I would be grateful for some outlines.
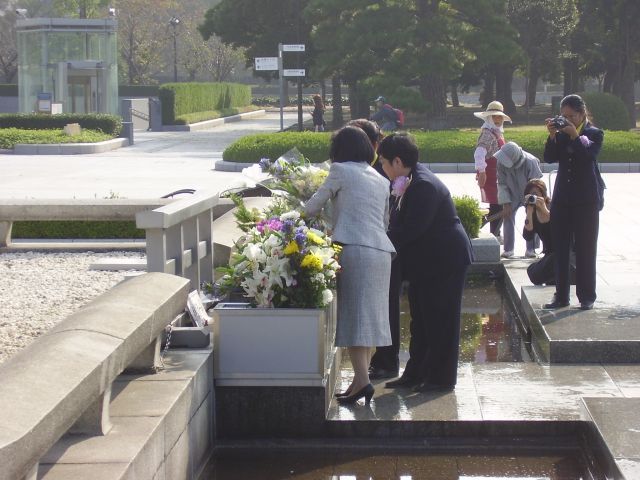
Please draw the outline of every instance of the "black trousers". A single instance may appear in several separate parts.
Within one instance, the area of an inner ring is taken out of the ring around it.
[[[411,324],[410,357],[403,375],[411,378],[415,378],[434,385],[455,385],[457,380],[457,372],[459,352],[461,303],[466,274],[467,265],[453,269],[442,271],[437,275],[431,275],[424,280],[411,281],[409,287],[409,299],[411,314]]]
[[[371,360],[371,368],[390,370],[399,370],[400,332],[400,300],[402,281],[400,262],[397,256],[393,260],[391,267],[389,294],[389,319],[392,341],[392,345],[381,347],[377,347],[376,351]]]
[[[579,302],[592,302],[596,300],[596,267],[597,243],[599,228],[599,210],[597,204],[591,204],[572,206],[553,204],[551,211],[551,228],[554,245],[555,257],[555,271],[556,297],[558,301],[565,302],[569,301],[570,287],[570,256],[572,240],[575,248],[575,268],[576,292]]]
[[[490,232],[495,236],[499,236],[501,227],[503,223],[502,217],[497,219],[490,222]],[[503,211],[503,206],[500,204],[490,204],[489,209],[489,216],[497,213]]]

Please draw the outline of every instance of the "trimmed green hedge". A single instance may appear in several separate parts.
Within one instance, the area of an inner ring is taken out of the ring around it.
[[[82,130],[81,134],[72,136],[66,134],[61,130],[30,130],[11,128],[0,129],[0,148],[5,149],[13,149],[16,144],[48,144],[71,143],[95,143],[110,140],[112,136],[101,132],[87,129]]]
[[[624,103],[619,97],[606,93],[582,93],[581,95],[585,102],[595,125],[602,129],[613,130],[628,131],[631,121],[627,110]]]
[[[162,121],[164,125],[174,125],[179,117],[197,112],[206,111],[222,110],[228,108],[249,106],[251,102],[251,88],[247,85],[231,83],[169,83],[161,86],[158,93],[162,103]]]
[[[47,239],[65,239],[69,238],[82,239],[130,239],[145,238],[145,230],[136,228],[135,221],[20,221],[14,223],[12,229],[12,238],[25,238],[34,239],[38,238]]]
[[[297,132],[279,133],[250,135],[242,138],[230,145],[223,153],[223,159],[229,161],[255,163],[263,157],[274,159],[296,146],[311,162],[321,162],[327,160],[331,133]],[[467,130],[421,131],[412,132],[420,149],[420,161],[430,163],[473,163],[473,152],[479,133],[479,129]],[[606,131],[603,150],[598,158],[603,163],[640,163],[640,134],[633,132]],[[543,128],[523,129],[510,129],[506,128],[505,135],[507,141],[514,141],[541,160],[547,135]]]
[[[477,238],[482,224],[482,214],[480,210],[479,202],[475,198],[465,195],[460,197],[454,196],[453,199],[458,216],[466,232],[470,238]]]
[[[208,120],[209,120],[236,115],[242,113],[259,110],[261,108],[254,106],[249,106],[245,107],[233,107],[220,110],[196,112],[182,115],[176,118],[175,123],[177,125],[187,125]]]
[[[122,129],[122,120],[120,116],[104,114],[57,114],[53,115],[45,114],[0,114],[0,128],[14,128],[30,130],[62,129],[65,125],[72,123],[79,123],[83,129],[98,130],[113,137],[117,137],[120,133]]]

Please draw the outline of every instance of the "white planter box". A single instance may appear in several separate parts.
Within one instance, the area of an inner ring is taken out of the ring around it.
[[[335,301],[327,309],[278,309],[252,308],[246,303],[221,303],[214,308],[214,375],[217,386],[324,386],[335,355]]]

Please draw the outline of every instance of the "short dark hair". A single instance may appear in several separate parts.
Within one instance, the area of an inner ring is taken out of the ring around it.
[[[390,161],[397,157],[399,157],[405,167],[411,168],[415,167],[419,159],[419,150],[413,137],[406,133],[392,133],[384,138],[381,142],[378,148],[378,154]]]
[[[357,127],[363,130],[367,135],[369,139],[372,144],[377,144],[382,138],[382,134],[379,127],[376,123],[364,118],[349,121],[347,125]]]
[[[374,157],[374,149],[368,137],[362,129],[354,126],[345,126],[337,131],[332,135],[329,155],[332,162],[365,162],[370,163]]]

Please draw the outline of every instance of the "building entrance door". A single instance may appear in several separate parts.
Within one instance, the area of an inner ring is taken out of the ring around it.
[[[92,97],[91,80],[91,76],[68,76],[68,99],[71,109],[71,113],[76,113],[83,114],[91,112]]]

